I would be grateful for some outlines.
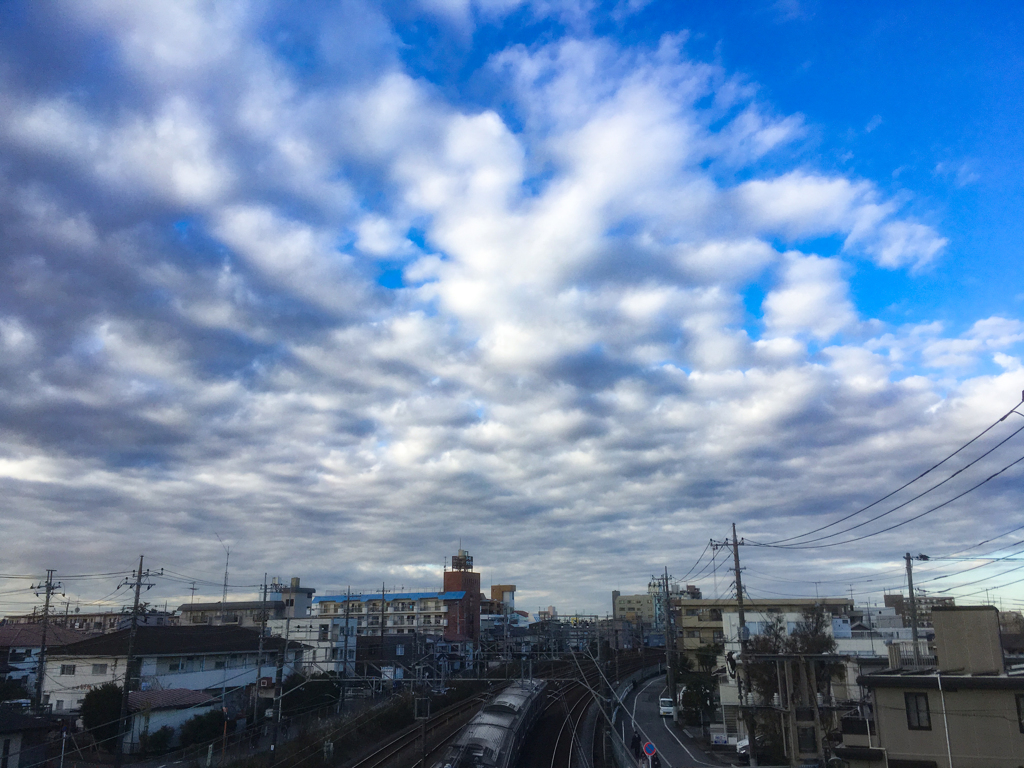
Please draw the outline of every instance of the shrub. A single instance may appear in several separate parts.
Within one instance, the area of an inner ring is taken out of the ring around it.
[[[180,743],[182,747],[186,747],[213,740],[222,735],[224,720],[224,716],[221,710],[214,710],[195,716],[183,723],[180,730]]]
[[[115,683],[109,682],[88,691],[83,699],[81,706],[81,718],[85,727],[95,739],[99,747],[109,752],[115,751],[117,738],[122,695],[122,688]]]

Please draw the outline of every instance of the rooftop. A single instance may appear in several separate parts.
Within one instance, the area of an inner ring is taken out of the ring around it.
[[[252,629],[230,626],[203,626],[141,626],[136,629],[135,654],[139,656],[203,654],[207,653],[258,652],[260,643],[259,632]],[[52,655],[71,657],[94,656],[127,656],[129,629],[91,638],[67,645]],[[263,651],[272,653],[285,647],[285,639],[275,637],[263,637]],[[291,641],[290,646],[296,649],[305,647]]]
[[[449,592],[428,592],[406,593],[396,593],[389,595],[385,595],[385,601],[430,599],[447,600],[461,600],[466,596],[466,591],[453,591]],[[348,595],[325,595],[314,598],[313,603],[328,602],[345,602],[349,600],[356,602],[366,602],[381,599],[381,593],[370,593],[372,594]]]
[[[27,623],[25,624],[10,624],[0,625],[0,647],[40,647],[42,643],[42,637],[43,625],[39,623]],[[50,624],[47,629],[47,646],[54,646],[63,645],[86,639],[87,635],[81,632]]]
[[[169,689],[165,690],[134,691],[129,693],[129,710],[134,711],[168,709],[181,709],[208,704],[218,701],[215,697],[203,691],[197,691],[186,689]]]

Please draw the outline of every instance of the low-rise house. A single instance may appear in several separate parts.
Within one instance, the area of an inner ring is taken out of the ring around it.
[[[953,607],[935,605],[930,615],[934,626],[937,664],[930,668],[893,668],[861,677],[858,682],[871,692],[874,726],[863,733],[846,733],[844,720],[843,745],[835,750],[836,756],[848,762],[851,768],[881,768],[898,764],[912,768],[949,768],[968,765],[989,768],[1019,768],[1024,762],[1024,674],[1008,674],[1000,639],[998,610],[989,606]]]
[[[47,753],[46,734],[59,726],[49,719],[28,715],[15,708],[0,705],[0,768],[24,768],[45,764]]]
[[[38,623],[16,623],[0,625],[0,674],[4,679],[22,682],[27,694],[33,694],[35,686],[37,670],[43,639],[43,625]],[[84,634],[58,626],[47,626],[46,643],[51,652],[58,647],[85,639]]]
[[[152,690],[183,689],[204,691],[221,697],[232,712],[243,710],[250,694],[248,687],[256,685],[258,676],[272,676],[279,654],[284,659],[285,675],[301,670],[305,646],[298,642],[290,643],[286,650],[283,638],[263,637],[261,657],[259,632],[241,627],[180,626],[176,627],[138,627],[136,634],[131,676],[131,688],[145,691]],[[127,661],[129,630],[91,638],[67,645],[49,657],[43,689],[43,699],[55,713],[79,710],[86,692],[107,682],[124,684]]]
[[[181,725],[195,716],[202,715],[220,708],[221,701],[207,692],[184,689],[134,691],[129,694],[129,727],[124,750],[130,753],[141,752],[145,740],[163,728],[169,728],[171,732],[167,747],[176,747],[179,743]]]

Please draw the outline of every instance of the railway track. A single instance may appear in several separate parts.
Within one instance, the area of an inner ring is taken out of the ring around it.
[[[554,691],[552,697],[533,732],[520,764],[524,767],[547,766],[551,768],[589,768],[589,745],[585,745],[581,731],[589,709],[594,700],[592,691],[598,687],[600,675],[595,667],[584,673],[583,681],[567,683]],[[641,668],[640,658],[620,664],[620,675],[627,675]]]
[[[464,723],[466,716],[478,709],[482,703],[493,695],[493,691],[485,694],[481,694],[449,706],[426,720],[425,729],[429,753],[434,752],[457,734]],[[405,753],[418,747],[424,734],[424,726],[418,723],[397,734],[377,747],[373,752],[350,764],[348,768],[383,768],[391,765]],[[422,763],[418,758],[414,764],[418,766]]]

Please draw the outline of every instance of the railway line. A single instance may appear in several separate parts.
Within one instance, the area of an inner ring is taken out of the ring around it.
[[[593,692],[601,688],[601,676],[595,662],[580,658],[582,669],[576,664],[560,664],[536,677],[550,680],[545,706],[527,741],[519,762],[523,768],[590,768],[591,745],[585,743],[583,728],[587,713],[594,700]],[[429,768],[455,738],[466,723],[494,694],[493,690],[450,706],[432,716],[424,723],[406,729],[378,745],[372,752],[349,764],[346,768]],[[620,658],[619,675],[625,676],[641,668],[641,658]],[[423,731],[426,735],[426,764],[421,758]]]

